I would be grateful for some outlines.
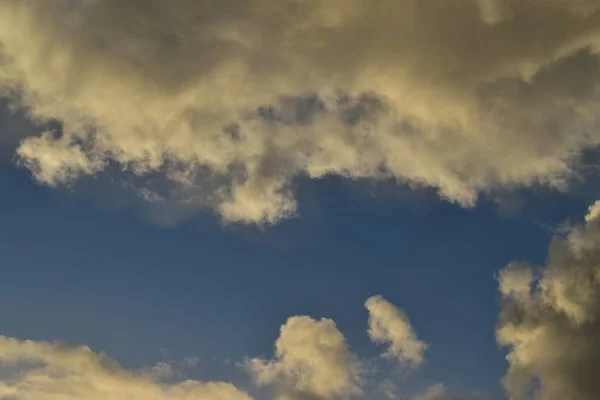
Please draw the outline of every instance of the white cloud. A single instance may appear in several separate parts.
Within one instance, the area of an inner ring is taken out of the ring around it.
[[[399,398],[398,388],[395,382],[391,380],[387,379],[383,379],[376,384],[372,394],[368,397],[370,398],[390,400],[394,400]]]
[[[370,298],[366,301],[365,306],[369,313],[369,325],[368,334],[372,341],[388,345],[388,349],[383,355],[395,359],[402,363],[410,366],[421,364],[424,360],[424,353],[428,346],[427,344],[418,339],[416,334],[409,320],[404,311],[389,302],[379,295]]]
[[[426,389],[422,392],[418,394],[414,397],[414,400],[446,400],[447,398],[446,390],[443,384],[438,383],[431,386]]]
[[[150,368],[149,372],[158,380],[168,379],[173,377],[176,375],[176,371],[174,369],[172,364],[168,362],[160,362]]]
[[[447,389],[442,383],[438,383],[428,387],[423,391],[415,395],[410,400],[482,400],[485,398],[480,395],[468,395],[456,396],[449,394]]]
[[[504,296],[509,296],[513,295],[521,298],[525,298],[529,296],[531,292],[531,286],[534,279],[534,272],[530,266],[526,264],[516,262],[512,262],[505,268],[500,271],[499,275],[500,293]]]
[[[171,202],[188,211],[210,207],[228,221],[274,223],[297,212],[292,180],[300,175],[316,178],[331,174],[354,178],[390,179],[436,188],[442,197],[469,206],[486,190],[543,184],[561,189],[576,170],[579,152],[600,144],[596,127],[600,113],[598,89],[599,12],[596,0],[520,0],[508,2],[485,0],[371,0],[325,1],[223,0],[216,3],[206,0],[149,0],[123,3],[119,0],[8,0],[0,2],[0,92],[14,94],[33,119],[59,121],[63,126],[61,138],[48,134],[23,140],[17,154],[40,183],[62,185],[115,166],[141,176],[161,176],[164,182],[150,198]]]
[[[595,219],[597,219],[600,215],[600,201],[596,201],[593,205],[590,206],[588,210],[588,214],[584,217],[586,222],[590,222]]]
[[[595,373],[600,367],[600,239],[600,221],[595,204],[585,219],[585,225],[573,228],[566,238],[554,238],[550,246],[547,265],[535,276],[533,267],[522,264],[510,264],[500,275],[500,286],[503,297],[500,321],[496,333],[499,343],[509,348],[508,356],[509,368],[505,381],[507,392],[515,400],[531,399],[544,400],[576,399],[589,400],[600,398],[600,384]]]
[[[287,323],[281,327],[280,335],[275,344],[275,359],[268,361],[260,359],[251,359],[246,366],[253,376],[257,384],[261,386],[274,386],[279,400],[322,400],[354,395],[361,393],[360,362],[349,350],[344,337],[332,320],[327,319],[315,320],[306,316],[296,316],[288,319]]]
[[[103,354],[95,353],[87,347],[70,347],[57,343],[25,341],[0,336],[0,362],[3,374],[0,384],[0,399],[36,400],[163,400],[251,400],[251,397],[231,384],[223,382],[202,382],[190,380],[174,384],[166,384],[159,381],[172,372],[168,364],[160,365],[158,370],[146,371],[127,370]]]
[[[148,400],[253,400],[250,395],[227,382],[202,382],[195,380],[184,380],[186,370],[197,366],[200,359],[192,357],[177,361],[162,361],[151,367],[139,369],[126,369],[103,353],[96,353],[86,346],[75,347],[59,343],[22,340],[0,336],[0,400]],[[316,320],[306,316],[296,316],[288,319],[281,329],[275,344],[275,356],[270,360],[256,358],[248,360],[242,364],[257,386],[272,389],[277,400],[392,399],[399,398],[401,390],[397,381],[374,376],[368,377],[365,364],[350,350],[343,335],[331,319]],[[454,397],[447,394],[443,385],[437,384],[411,397],[417,400],[459,400],[467,397]],[[378,318],[392,318],[392,326],[398,315],[391,313],[386,315],[378,314]]]

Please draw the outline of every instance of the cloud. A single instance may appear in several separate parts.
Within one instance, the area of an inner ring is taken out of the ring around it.
[[[397,384],[393,381],[389,379],[384,379],[377,382],[374,389],[368,398],[382,399],[389,400],[394,400],[399,398],[398,389]]]
[[[251,400],[251,397],[231,384],[222,382],[202,382],[190,380],[174,384],[160,383],[166,371],[170,376],[171,369],[162,365],[159,371],[138,371],[125,369],[103,354],[95,353],[87,347],[71,347],[57,343],[26,341],[0,336],[0,372],[3,376],[0,380],[0,399],[33,400],[102,400],[106,399],[123,400],[145,400],[149,399],[164,400]]]
[[[421,393],[417,394],[414,398],[414,400],[443,400],[447,399],[446,390],[443,384],[434,384],[426,389]]]
[[[360,364],[355,355],[350,352],[343,336],[332,320],[327,319],[315,320],[306,316],[296,316],[288,319],[287,323],[281,327],[280,335],[275,344],[275,359],[270,361],[259,359],[248,360],[247,367],[258,386],[274,386],[279,400],[323,400],[343,397],[361,393],[361,375]]]
[[[212,209],[226,221],[273,224],[298,212],[293,187],[294,178],[338,175],[355,179],[387,179],[437,189],[442,197],[469,207],[481,193],[500,188],[526,187],[539,184],[562,189],[577,172],[580,152],[598,145],[598,63],[600,11],[595,0],[471,0],[455,1],[421,0],[336,0],[326,1],[222,0],[218,4],[207,0],[144,1],[94,0],[7,0],[0,3],[0,92],[22,106],[33,120],[60,122],[61,130],[25,138],[16,153],[38,181],[51,186],[70,184],[87,175],[98,175],[115,166],[138,176],[157,175],[166,183],[144,197],[179,204],[187,210]]]
[[[9,104],[3,100],[0,94],[0,164],[4,164],[13,162],[15,158],[15,151],[19,146],[21,140],[43,131],[48,127],[41,126],[37,126],[35,122],[28,119],[26,115],[13,104]]]
[[[600,398],[600,385],[596,372],[600,367],[600,222],[597,202],[590,209],[583,226],[573,228],[566,238],[558,237],[554,238],[549,248],[547,265],[539,268],[523,263],[512,263],[500,273],[499,278],[502,297],[502,311],[496,333],[498,342],[509,349],[507,357],[509,367],[504,383],[508,393],[515,400],[535,398],[539,400],[553,400],[566,399],[589,400]]]
[[[174,382],[178,380],[183,380],[187,377],[187,373],[189,370],[198,366],[200,359],[196,357],[187,357],[180,360],[167,360],[161,361],[144,370],[153,376],[157,381],[164,382]]]
[[[482,400],[485,398],[480,395],[474,395],[456,396],[448,394],[446,387],[443,384],[439,383],[430,386],[422,392],[415,395],[411,400]]]
[[[0,336],[0,400],[102,400],[106,399],[123,400],[149,399],[162,400],[253,400],[250,395],[227,382],[202,382],[195,380],[185,380],[187,370],[197,366],[199,358],[191,357],[176,361],[162,361],[153,366],[137,369],[126,369],[103,353],[96,353],[86,346],[72,346],[61,343],[25,340]],[[275,343],[275,354],[272,360],[253,358],[240,364],[249,374],[256,386],[272,389],[277,400],[381,399],[396,399],[401,397],[396,375],[392,380],[368,375],[367,363],[351,352],[342,333],[331,319],[316,320],[306,316],[293,316],[281,327],[279,336]],[[456,397],[449,395],[442,384],[436,384],[410,398],[417,400],[452,400],[479,399],[479,397]],[[392,326],[398,315],[391,313],[377,318],[392,318]],[[377,296],[369,299],[371,303],[378,301],[379,308],[384,300]],[[398,313],[398,308],[386,303],[390,307]]]
[[[407,316],[402,310],[378,295],[370,298],[366,301],[365,306],[369,313],[369,325],[368,334],[373,342],[387,344],[388,348],[383,356],[398,360],[401,363],[410,366],[421,364],[424,360],[424,353],[428,345],[418,339],[416,334]]]

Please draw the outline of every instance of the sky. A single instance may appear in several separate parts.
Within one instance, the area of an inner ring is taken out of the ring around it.
[[[600,99],[600,6],[596,0],[171,0],[0,0],[0,267],[0,400],[564,400],[600,399],[600,386],[594,372],[600,368],[600,200],[598,162]]]

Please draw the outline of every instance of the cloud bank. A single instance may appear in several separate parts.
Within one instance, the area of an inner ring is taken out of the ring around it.
[[[354,179],[390,179],[411,185],[435,188],[442,197],[468,207],[489,190],[539,185],[562,188],[577,174],[580,152],[598,146],[598,55],[600,39],[600,8],[595,0],[327,0],[223,0],[217,3],[209,0],[133,0],[5,0],[0,3],[0,93],[22,106],[33,120],[60,123],[61,129],[24,139],[16,153],[38,182],[53,186],[69,185],[86,176],[96,176],[112,168],[143,177],[138,188],[143,199],[178,205],[187,210],[212,209],[225,221],[271,224],[298,212],[292,183],[296,178],[338,175]]]
[[[251,397],[231,384],[222,382],[202,382],[190,380],[175,384],[165,384],[160,382],[155,373],[150,372],[126,370],[113,360],[102,354],[95,353],[87,347],[70,347],[57,343],[25,341],[0,336],[0,400],[104,400],[108,399],[123,400],[251,400]]]
[[[508,347],[509,369],[504,381],[508,394],[515,400],[527,399],[546,400],[572,399],[577,400],[600,399],[600,383],[597,378],[597,372],[600,368],[600,216],[598,209],[600,203],[596,203],[590,209],[583,226],[574,228],[566,238],[555,238],[549,248],[547,265],[540,269],[525,263],[512,263],[499,273],[500,290],[502,295],[502,309],[499,325],[496,332],[499,343]]]

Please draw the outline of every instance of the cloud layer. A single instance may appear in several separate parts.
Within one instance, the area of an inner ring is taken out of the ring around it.
[[[374,0],[283,0],[224,0],[217,3],[206,0],[137,0],[124,3],[118,0],[6,0],[0,3],[0,92],[25,107],[32,119],[60,122],[62,130],[24,139],[17,152],[20,159],[44,185],[63,185],[114,167],[144,178],[138,186],[142,199],[179,205],[186,210],[214,209],[224,220],[271,224],[294,214],[297,209],[292,183],[298,177],[317,178],[332,174],[355,178],[393,179],[413,185],[437,188],[441,196],[466,206],[473,205],[481,191],[543,184],[562,189],[577,170],[579,152],[598,145],[598,63],[600,12],[595,0]]]
[[[500,321],[497,331],[497,337],[500,344],[507,346],[510,350],[507,357],[510,366],[505,379],[506,391],[516,400],[535,398],[539,400],[558,400],[562,399],[589,400],[600,398],[600,383],[597,378],[597,372],[600,368],[600,223],[598,208],[599,202],[590,208],[584,226],[574,228],[566,238],[555,238],[550,245],[547,264],[544,268],[536,268],[525,263],[512,263],[499,274],[500,290],[503,297]]]

